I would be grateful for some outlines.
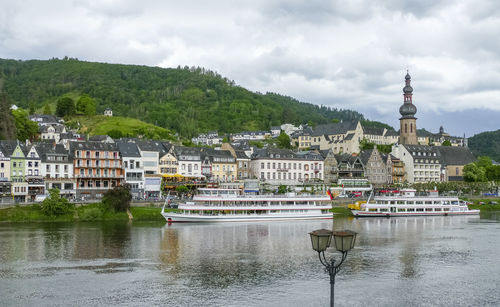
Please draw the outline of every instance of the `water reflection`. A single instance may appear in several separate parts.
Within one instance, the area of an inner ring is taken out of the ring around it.
[[[498,214],[491,214],[487,217],[431,217],[385,218],[340,218],[330,221],[209,224],[202,225],[180,224],[97,223],[20,225],[0,224],[0,287],[3,297],[2,305],[32,305],[42,303],[48,305],[165,305],[181,305],[252,306],[327,305],[329,297],[328,277],[311,247],[308,232],[319,228],[350,229],[358,232],[358,240],[337,278],[336,293],[338,306],[378,305],[384,306],[439,305],[496,305],[500,299],[498,292],[500,268],[497,257],[500,251]],[[340,253],[330,250],[328,254],[340,257]],[[312,303],[310,297],[319,299]]]

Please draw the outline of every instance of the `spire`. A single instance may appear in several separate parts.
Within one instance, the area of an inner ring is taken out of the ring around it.
[[[413,89],[411,86],[411,77],[409,73],[407,68],[407,73],[405,77],[405,85],[403,89],[404,97],[404,103],[400,108],[400,113],[403,117],[404,118],[413,118],[417,111],[416,107],[412,104],[412,95]]]

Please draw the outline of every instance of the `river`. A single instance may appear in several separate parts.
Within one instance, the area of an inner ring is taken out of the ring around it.
[[[359,233],[355,248],[349,254],[336,279],[335,296],[336,306],[500,306],[500,212],[480,216],[373,218],[337,218],[333,221],[320,221],[208,224],[116,223],[36,224],[0,224],[0,306],[153,306],[327,306],[329,302],[329,278],[311,247],[308,232],[319,228],[350,229]],[[339,256],[338,252],[330,251],[329,255]]]

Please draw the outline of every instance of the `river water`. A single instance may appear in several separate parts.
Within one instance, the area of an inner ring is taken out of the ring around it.
[[[209,224],[119,223],[37,224],[0,224],[0,306],[153,306],[328,306],[330,291],[329,278],[311,247],[308,232],[319,228],[350,229],[359,232],[355,248],[349,254],[336,279],[335,296],[336,306],[500,306],[500,212],[487,215],[467,217],[433,217],[367,218],[363,219],[337,218],[333,221],[319,221]],[[338,257],[340,253],[332,251],[327,254]]]

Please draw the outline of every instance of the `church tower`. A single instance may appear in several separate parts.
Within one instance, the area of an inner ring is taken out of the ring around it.
[[[400,131],[399,144],[418,145],[417,139],[416,126],[416,119],[415,115],[418,110],[412,102],[412,95],[413,89],[410,84],[411,82],[411,77],[407,71],[405,78],[405,87],[403,88],[404,96],[404,102],[399,111],[402,116],[400,119]]]

